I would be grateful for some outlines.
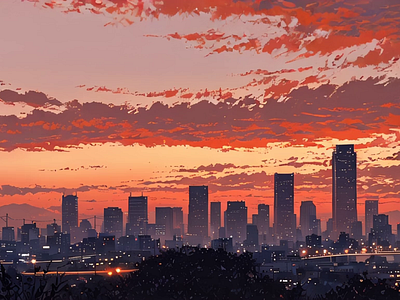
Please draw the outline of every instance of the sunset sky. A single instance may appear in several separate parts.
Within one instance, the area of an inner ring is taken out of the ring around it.
[[[154,221],[154,207],[159,206],[182,206],[188,212],[188,185],[209,185],[209,201],[221,201],[224,211],[228,200],[245,200],[251,217],[260,202],[273,206],[273,176],[274,172],[295,173],[295,212],[299,213],[300,201],[311,200],[317,205],[317,213],[324,223],[331,214],[331,155],[336,144],[354,144],[358,157],[358,214],[363,217],[365,199],[380,199],[380,212],[396,210],[400,201],[400,7],[398,0],[307,1],[303,0],[58,0],[1,0],[0,5],[0,175],[1,205],[26,203],[53,211],[59,216],[62,193],[78,192],[80,217],[101,216],[104,207],[119,206],[126,212],[129,193],[136,195],[143,193],[149,197],[150,222]]]

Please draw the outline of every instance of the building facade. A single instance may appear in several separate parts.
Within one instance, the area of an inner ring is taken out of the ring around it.
[[[62,232],[65,233],[69,234],[71,230],[71,228],[75,228],[78,227],[78,199],[77,195],[63,195],[62,198]]]
[[[188,234],[193,236],[198,237],[198,242],[203,242],[201,241],[208,237],[208,186],[189,186],[189,202],[188,225]]]
[[[379,210],[378,207],[379,201],[377,200],[366,200],[365,203],[365,233],[367,237],[370,232],[371,228],[373,228],[373,216],[379,214]]]
[[[126,235],[132,235],[137,236],[141,234],[146,234],[146,230],[148,221],[148,200],[147,196],[130,196],[128,199],[128,221],[126,227]]]
[[[116,239],[120,238],[123,234],[123,213],[120,207],[108,207],[108,208],[104,208],[104,233],[111,234],[109,235],[114,235]]]
[[[333,151],[332,160],[332,206],[333,230],[336,236],[341,232],[349,233],[353,222],[357,221],[357,192],[356,185],[357,181],[356,154],[354,150],[354,145],[337,145],[335,150]]]
[[[247,213],[247,208],[244,201],[227,201],[227,209],[225,212],[225,228],[227,237],[233,239],[233,243],[242,243],[246,239]]]
[[[294,241],[295,237],[296,229],[296,218],[294,212],[294,173],[288,174],[281,174],[275,173],[274,178],[274,224],[275,238],[278,240],[283,240]]]
[[[215,239],[219,238],[219,230],[221,226],[221,202],[211,202],[210,205],[210,221],[211,239]]]

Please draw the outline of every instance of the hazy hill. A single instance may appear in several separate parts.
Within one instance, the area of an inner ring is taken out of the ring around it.
[[[61,214],[57,211],[51,211],[47,209],[43,208],[36,207],[26,203],[24,204],[12,204],[0,206],[0,215],[4,220],[7,212],[10,218],[8,225],[16,228],[22,226],[24,218],[26,223],[36,222],[38,227],[44,228],[48,224],[52,223],[54,218],[58,224],[61,225]],[[0,220],[0,227],[4,227],[6,222]]]

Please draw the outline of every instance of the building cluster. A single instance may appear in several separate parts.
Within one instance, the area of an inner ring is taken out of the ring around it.
[[[189,186],[188,223],[184,225],[183,207],[155,207],[155,224],[149,223],[147,196],[129,196],[127,219],[125,225],[123,211],[118,207],[106,207],[104,211],[102,230],[99,234],[87,218],[78,223],[78,195],[62,195],[62,221],[60,227],[55,221],[40,230],[35,223],[22,225],[17,231],[17,239],[13,227],[3,227],[0,251],[0,259],[21,261],[37,257],[47,259],[72,257],[97,254],[103,255],[136,251],[140,257],[157,253],[164,248],[179,248],[185,245],[218,248],[233,252],[251,251],[255,253],[262,265],[287,260],[289,256],[299,257],[322,256],[336,253],[354,253],[358,251],[369,252],[394,249],[397,245],[387,215],[379,214],[378,200],[366,200],[365,205],[364,235],[362,223],[357,217],[357,160],[353,145],[338,145],[333,152],[332,161],[332,217],[327,221],[326,231],[321,233],[321,220],[317,218],[316,205],[311,201],[301,201],[299,221],[294,211],[295,191],[295,174],[274,174],[274,188],[273,227],[270,220],[270,206],[266,204],[258,204],[258,211],[249,218],[245,201],[227,201],[226,211],[222,211],[221,202],[210,202],[208,186]]]

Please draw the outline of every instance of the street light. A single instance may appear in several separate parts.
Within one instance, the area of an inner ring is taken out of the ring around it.
[[[36,268],[35,263],[36,265],[37,260],[33,258],[31,261],[32,265],[33,265],[34,275],[36,278]]]

